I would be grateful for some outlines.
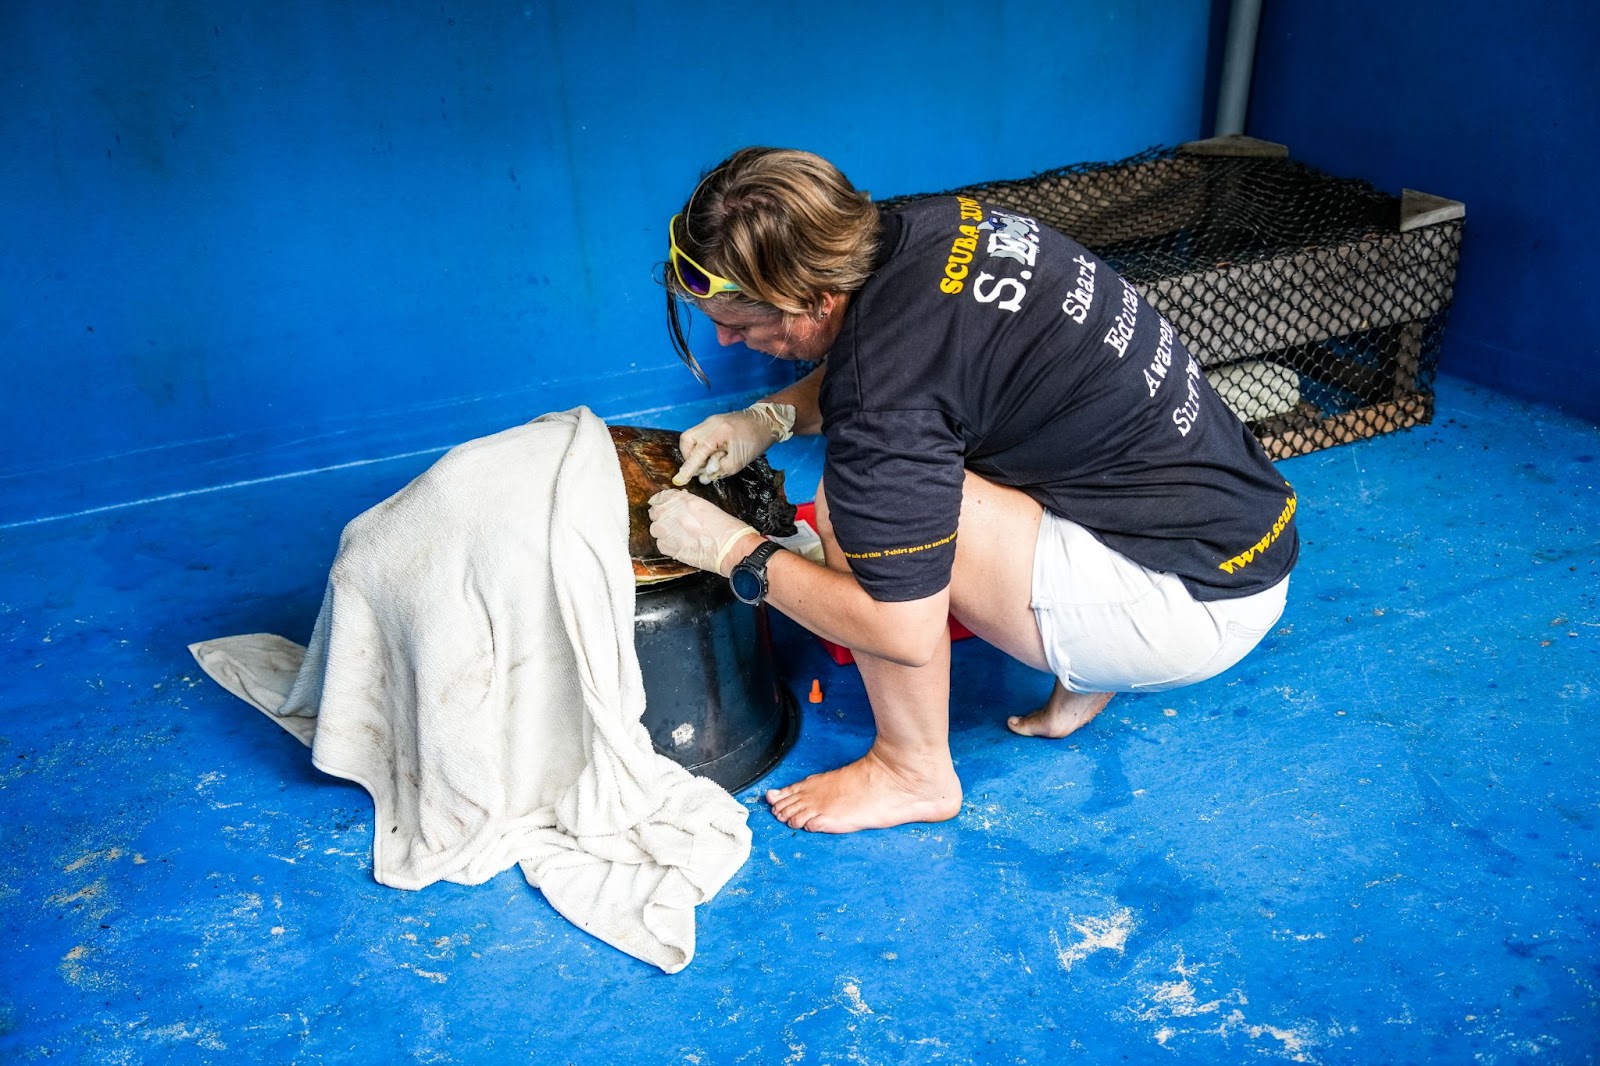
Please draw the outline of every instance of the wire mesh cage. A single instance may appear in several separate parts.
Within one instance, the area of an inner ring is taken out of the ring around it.
[[[1149,151],[1113,164],[1074,164],[1024,179],[987,182],[949,191],[1035,217],[1079,241],[1125,276],[1174,327],[1223,399],[1252,430],[1273,458],[1284,458],[1430,421],[1442,326],[1452,298],[1464,213],[1460,203],[1409,191],[1390,197],[1362,181],[1336,178],[1290,160],[1283,146],[1244,137],[1226,137]],[[881,201],[886,208],[933,194],[920,194]]]

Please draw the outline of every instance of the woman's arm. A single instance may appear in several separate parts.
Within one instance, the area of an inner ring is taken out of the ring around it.
[[[816,635],[837,644],[909,667],[923,666],[932,659],[945,635],[949,611],[949,588],[914,601],[877,601],[861,586],[853,574],[814,563],[793,552],[781,551],[773,555],[768,565],[768,602]],[[723,555],[719,571],[726,577],[736,564],[763,541],[759,535],[751,531],[734,540]]]
[[[768,602],[807,629],[829,641],[910,667],[925,666],[934,656],[945,637],[949,612],[949,589],[919,600],[898,602],[874,600],[852,574],[830,569],[790,552],[779,552],[770,560]],[[736,550],[729,555],[735,562],[744,557]]]
[[[814,435],[820,433],[822,422],[819,403],[819,396],[826,369],[826,363],[821,363],[811,372],[793,384],[764,398],[769,402],[787,404],[795,408],[796,415],[792,433],[799,435]]]

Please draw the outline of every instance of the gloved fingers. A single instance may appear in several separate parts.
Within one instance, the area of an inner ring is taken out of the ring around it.
[[[679,444],[685,459],[673,479],[675,485],[682,485],[698,475],[701,482],[707,484],[738,472],[763,453],[776,441],[788,439],[794,418],[793,406],[763,402],[746,409],[712,416],[681,434]]]
[[[756,532],[741,521],[729,515],[714,503],[681,490],[669,489],[655,494],[649,501],[650,531],[663,554],[703,570],[717,570],[730,545],[746,533]]]
[[[667,532],[667,523],[679,521],[687,506],[686,501],[692,495],[684,490],[674,489],[662,489],[648,499],[648,510],[651,521],[651,531],[653,536],[659,536],[658,524],[664,528],[659,532]]]
[[[679,446],[684,459],[679,470],[672,479],[675,485],[684,485],[697,475],[702,474],[709,459],[718,452],[726,449],[728,437],[727,414],[717,414],[680,433]]]
[[[717,442],[710,440],[691,439],[687,432],[680,437],[680,447],[684,455],[684,461],[672,479],[674,485],[683,486],[697,475],[701,475],[702,483],[707,481],[705,475],[707,467],[714,464],[721,447]]]
[[[700,483],[709,485],[720,479],[723,475],[723,463],[728,459],[725,452],[719,451],[713,453],[707,461],[699,474]]]
[[[689,495],[679,490],[664,490],[650,497],[648,508],[650,522],[649,531],[659,551],[670,557],[677,558],[677,554],[673,549],[679,545],[684,508],[682,497]]]

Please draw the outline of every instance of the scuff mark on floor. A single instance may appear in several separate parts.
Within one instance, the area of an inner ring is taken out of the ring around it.
[[[73,873],[102,858],[108,861],[115,861],[120,858],[123,853],[120,849],[114,847],[104,852],[91,852],[82,856],[62,869],[64,873]]]
[[[1127,907],[1103,917],[1072,918],[1069,925],[1083,938],[1070,946],[1064,947],[1056,930],[1050,929],[1050,937],[1062,969],[1069,972],[1075,964],[1089,955],[1099,951],[1109,950],[1124,954],[1127,938],[1134,926],[1133,914]]]
[[[861,997],[859,984],[854,978],[846,978],[841,990],[846,1000],[844,1004],[846,1010],[857,1016],[868,1015],[874,1013]]]
[[[145,1030],[140,1034],[147,1040],[155,1040],[163,1043],[192,1042],[198,1047],[206,1050],[219,1051],[227,1050],[227,1044],[222,1041],[217,1031],[204,1026],[191,1027],[180,1022]]]
[[[63,979],[74,987],[88,991],[105,992],[120,989],[122,984],[114,975],[87,965],[87,961],[93,957],[95,950],[84,944],[79,944],[70,949],[57,967]]]
[[[63,892],[52,896],[47,900],[51,905],[62,907],[76,903],[86,903],[94,899],[105,891],[107,886],[104,878],[100,878],[94,882],[74,892]]]
[[[1242,1009],[1250,1003],[1243,990],[1235,988],[1219,995],[1197,993],[1196,978],[1203,985],[1210,985],[1201,976],[1206,964],[1187,964],[1181,951],[1170,972],[1178,979],[1157,981],[1144,986],[1144,1002],[1131,1012],[1142,1021],[1157,1023],[1158,1027],[1152,1035],[1158,1045],[1166,1049],[1178,1037],[1217,1036],[1226,1042],[1236,1035],[1243,1035],[1254,1041],[1270,1038],[1278,1043],[1254,1047],[1258,1053],[1271,1054],[1294,1062],[1316,1063],[1309,1050],[1314,1043],[1310,1028],[1305,1025],[1289,1028],[1250,1022]],[[1196,1025],[1203,1018],[1207,1024]]]

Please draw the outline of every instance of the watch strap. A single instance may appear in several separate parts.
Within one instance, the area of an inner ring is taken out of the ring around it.
[[[767,563],[771,556],[781,549],[781,545],[769,540],[765,540],[733,567],[729,577],[729,584],[735,596],[743,602],[755,605],[764,600],[768,586],[766,571]],[[756,587],[745,592],[740,591],[741,580],[747,583],[753,580]]]
[[[762,543],[754,549],[737,565],[758,568],[764,572],[768,560],[783,547],[774,541],[763,539]]]
[[[735,567],[743,567],[747,570],[754,570],[765,575],[766,571],[766,561],[785,548],[776,541],[767,541],[763,539],[762,543],[750,549],[750,554],[737,562]]]

